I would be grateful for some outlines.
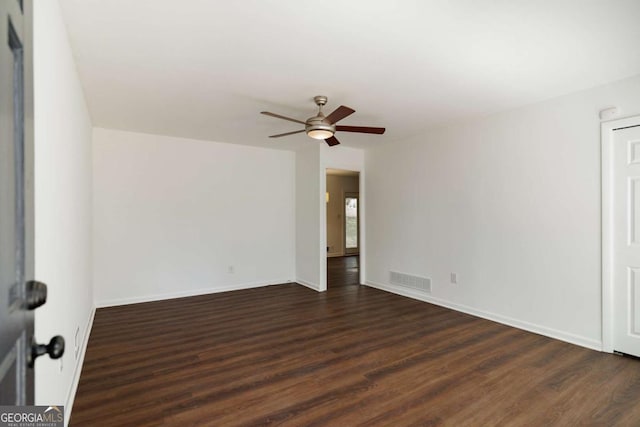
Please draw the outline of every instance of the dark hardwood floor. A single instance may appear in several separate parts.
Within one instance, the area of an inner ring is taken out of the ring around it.
[[[327,258],[327,288],[333,288],[345,286],[359,285],[360,281],[359,278],[360,271],[359,266],[359,255],[351,255],[349,256]]]
[[[71,419],[72,426],[233,426],[237,425],[344,426],[492,426],[497,425],[520,426],[640,426],[640,361],[600,353],[411,299],[356,285],[334,286],[325,293],[317,293],[295,283],[188,298],[101,309],[97,311]]]

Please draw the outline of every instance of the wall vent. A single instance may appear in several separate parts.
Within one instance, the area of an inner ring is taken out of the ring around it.
[[[417,290],[427,293],[431,293],[431,279],[424,277],[412,275],[407,274],[393,271],[390,271],[390,284],[400,286]]]

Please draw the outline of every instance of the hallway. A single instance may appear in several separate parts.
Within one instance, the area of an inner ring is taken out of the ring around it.
[[[334,257],[327,258],[327,288],[333,288],[346,286],[359,285],[360,266],[359,259],[359,255],[350,255],[352,256]]]

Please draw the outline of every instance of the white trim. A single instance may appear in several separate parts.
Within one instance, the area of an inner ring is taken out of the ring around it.
[[[359,218],[359,249],[359,284],[363,284],[367,281],[365,277],[366,271],[366,229],[365,225],[366,221],[366,204],[365,181],[365,166],[359,172],[359,213],[358,211]]]
[[[613,233],[614,229],[613,222],[613,174],[614,170],[613,159],[614,132],[616,129],[640,125],[640,116],[635,116],[622,119],[601,122],[601,150],[602,162],[601,167],[602,225],[602,302],[602,351],[613,352],[613,315],[614,311],[613,304],[614,287],[613,268]]]
[[[431,296],[421,292],[402,288],[396,286],[367,281],[365,284],[370,287],[429,303],[437,305],[503,324],[573,344],[599,351],[601,350],[602,344],[600,341],[554,329],[532,323],[519,320],[493,313],[476,309],[475,308],[451,302],[446,300]]]
[[[71,386],[65,404],[65,415],[64,413],[65,426],[68,426],[71,416],[73,406],[75,399],[85,357],[88,345],[90,335],[94,321],[96,311],[96,307],[92,308],[85,330],[85,331],[79,356],[77,360]]]
[[[97,302],[96,305],[99,308],[123,305],[171,299],[210,294],[261,287],[289,283],[293,282],[289,279],[284,279],[280,280],[273,280],[265,282],[253,282],[222,287],[208,288],[204,288],[193,290],[178,292],[173,292],[124,298],[107,300]]]
[[[321,292],[318,285],[317,284],[313,284],[309,282],[303,280],[297,279],[295,283],[296,283],[303,286],[318,292]]]
[[[326,209],[327,211],[326,195],[327,187],[326,189],[327,174],[326,167],[323,167],[323,152],[320,151],[319,165],[320,183],[320,199],[319,233],[320,256],[319,260],[319,285],[317,289],[318,291],[322,292],[327,290],[327,254],[326,250],[327,242],[327,224]]]

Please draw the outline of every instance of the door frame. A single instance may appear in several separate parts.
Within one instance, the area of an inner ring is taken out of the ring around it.
[[[602,225],[602,314],[602,351],[613,353],[614,321],[614,259],[613,234],[614,230],[613,217],[614,202],[613,204],[614,166],[613,150],[614,146],[614,131],[623,128],[640,125],[640,115],[627,118],[601,122],[601,162]]]
[[[326,192],[326,181],[327,169],[339,169],[358,172],[359,176],[359,186],[358,190],[359,196],[359,246],[359,284],[365,284],[366,250],[366,211],[365,188],[365,170],[364,166],[333,161],[325,162],[321,160],[320,175],[320,191],[318,195],[318,199],[320,210],[320,234],[319,238],[320,246],[319,248],[320,256],[319,262],[320,266],[318,291],[323,292],[327,291],[327,254],[326,249],[327,241]]]

